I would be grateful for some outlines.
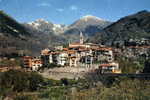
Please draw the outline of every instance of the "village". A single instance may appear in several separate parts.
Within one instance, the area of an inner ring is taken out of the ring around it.
[[[125,70],[123,70],[122,65],[123,62],[119,62],[116,58],[121,57],[118,59],[131,59],[136,62],[134,63],[140,64],[137,61],[139,58],[144,57],[143,59],[145,59],[149,58],[149,54],[150,46],[146,45],[147,44],[147,40],[141,39],[143,40],[137,42],[132,40],[127,43],[124,43],[127,45],[124,47],[118,48],[104,45],[85,42],[84,36],[82,32],[80,32],[78,42],[71,42],[66,46],[55,46],[52,48],[46,48],[42,50],[41,51],[40,56],[36,57],[25,55],[27,56],[21,56],[20,63],[21,61],[21,66],[19,63],[18,66],[17,66],[10,63],[9,68],[5,65],[1,65],[0,72],[3,72],[12,69],[19,69],[27,71],[35,71],[40,73],[42,69],[43,72],[42,75],[48,77],[52,76],[52,78],[59,77],[61,76],[62,78],[68,76],[66,77],[71,76],[75,77],[80,74],[85,73],[93,72],[98,70],[100,74],[107,73],[124,73]],[[11,62],[15,62],[16,60],[12,58],[7,60],[6,56],[0,61],[6,61],[4,60]],[[139,71],[138,69],[133,73],[137,73],[140,72],[142,68],[141,67]],[[142,46],[141,43],[145,43]],[[72,75],[75,74],[77,75]]]
[[[37,57],[34,58],[30,56],[24,56],[23,61],[24,67],[33,71],[37,71],[44,66],[44,67],[48,67],[50,66],[52,67],[57,65],[57,66],[61,67],[57,69],[57,71],[61,70],[61,72],[88,72],[97,69],[99,69],[101,73],[121,73],[121,71],[119,67],[119,63],[114,60],[113,48],[102,45],[90,43],[85,43],[84,41],[84,37],[82,32],[80,32],[80,37],[79,42],[71,43],[70,42],[68,48],[64,48],[63,46],[58,46],[53,50],[51,50],[47,48],[41,51],[41,56],[37,58]]]

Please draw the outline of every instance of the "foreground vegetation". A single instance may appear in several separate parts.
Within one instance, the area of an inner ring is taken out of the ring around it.
[[[120,57],[116,57],[116,61],[119,63],[119,67],[121,68],[122,73],[127,73],[125,74],[132,73],[137,73],[138,71],[138,73],[143,71],[146,60],[147,62],[146,58],[140,57],[135,58],[137,59],[132,58],[128,58],[119,56]]]
[[[14,100],[149,100],[150,98],[150,81],[148,80],[140,79],[136,79],[122,78],[114,78],[116,79],[110,78],[112,77],[105,79],[108,81],[106,82],[101,81],[103,80],[95,81],[91,81],[87,79],[71,80],[66,79],[56,80],[45,79],[41,76],[38,74],[34,72],[26,72],[14,70],[9,70],[11,71],[5,72],[0,74],[0,100],[2,100],[7,98],[11,98]]]

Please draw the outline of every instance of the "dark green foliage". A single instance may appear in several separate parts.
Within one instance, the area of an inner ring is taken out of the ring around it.
[[[109,100],[111,98],[113,100],[146,100],[146,98],[150,98],[149,94],[147,94],[150,88],[148,84],[146,83],[149,81],[141,80],[143,81],[139,80],[133,80],[126,78],[119,81],[121,82],[119,84],[115,84],[110,88],[104,88],[103,95],[100,96],[104,99],[101,100]]]
[[[33,100],[32,97],[23,95],[22,96],[18,96],[13,100]]]
[[[45,91],[40,94],[42,95],[38,96],[42,99],[48,99],[65,100],[148,100],[150,99],[150,95],[149,90],[150,90],[149,81],[145,80],[130,79],[125,77],[121,78],[114,79],[116,80],[110,87],[106,87],[104,84],[100,84],[96,86],[93,86],[89,88],[82,88],[74,87],[74,89],[72,87],[70,88],[66,86],[64,87],[60,86],[54,87],[52,87]],[[72,89],[76,91],[74,91],[73,93]]]
[[[143,73],[150,73],[150,59],[149,59],[145,61],[144,70],[143,68]]]
[[[44,79],[43,81],[42,75],[41,77],[39,74],[32,72],[29,77],[29,90],[32,91],[36,91],[39,87],[40,89],[42,82],[43,84]]]
[[[132,79],[125,77],[119,77],[115,79],[115,80],[109,87],[104,84],[96,82],[96,83],[87,88],[86,89],[86,85],[91,83],[91,81],[85,80],[78,80],[76,84],[76,82],[72,82],[75,80],[64,79],[57,81],[58,84],[52,84],[55,83],[57,82],[54,80],[50,80],[49,83],[51,83],[51,85],[45,85],[48,87],[45,89],[43,89],[39,91],[33,92],[29,92],[19,93],[15,95],[14,100],[148,100],[150,99],[150,95],[149,90],[150,92],[150,87],[149,85],[150,81],[146,80]],[[63,82],[61,81],[64,80],[68,82],[69,85],[63,86],[61,85],[66,82]],[[112,80],[112,77],[111,79],[107,78],[105,79],[108,80]],[[45,80],[48,81],[48,80],[49,79]],[[34,76],[33,73],[32,75]],[[44,83],[43,85],[45,86]],[[73,83],[75,84],[72,84]]]
[[[35,93],[19,93],[21,94],[17,94],[14,98],[13,100],[39,100],[37,94]]]
[[[143,70],[144,64],[143,62],[145,61],[145,58],[139,57],[141,58],[133,59],[129,58],[131,59],[123,57],[121,58],[122,57],[117,57],[116,59],[118,62],[121,69],[122,73],[135,73]]]
[[[61,78],[61,83],[64,85],[68,85],[69,84],[68,79],[64,78],[62,80]]]
[[[10,71],[3,73],[2,73],[0,81],[0,89],[4,90],[5,89],[11,89],[11,91],[16,91],[14,92],[18,91],[16,92],[22,91],[28,89],[26,88],[28,84],[26,84],[27,79],[27,75],[28,74],[24,73],[18,71],[10,70]]]
[[[36,73],[28,73],[20,71],[14,70],[10,70],[10,71],[2,73],[0,77],[0,89],[1,93],[5,93],[7,94],[9,92],[16,92],[31,91],[35,91],[39,88],[43,81],[43,78],[39,75]]]
[[[67,94],[69,90],[69,88],[63,87],[54,87],[50,88],[47,90],[41,93],[42,94],[38,97],[42,98],[46,98],[52,100],[50,99],[55,100],[66,100]]]

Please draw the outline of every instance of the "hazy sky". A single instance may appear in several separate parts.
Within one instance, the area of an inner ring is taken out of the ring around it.
[[[42,18],[46,20],[50,21],[54,23],[61,24],[70,24],[81,17],[87,15],[91,15],[95,16],[111,21],[115,21],[122,17],[135,13],[142,10],[150,10],[150,0],[0,0],[0,9],[3,10],[10,15],[20,22],[28,22],[33,21],[37,19]]]

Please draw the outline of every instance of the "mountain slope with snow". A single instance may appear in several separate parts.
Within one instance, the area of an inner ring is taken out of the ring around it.
[[[36,30],[43,33],[48,34],[59,35],[63,33],[66,28],[66,26],[64,25],[58,24],[54,24],[51,22],[49,22],[43,19],[38,19],[38,20],[31,22],[30,22],[25,25],[31,29],[32,28],[34,30]]]
[[[102,29],[111,24],[111,22],[107,21],[97,17],[90,15],[86,15],[88,16],[83,16],[83,17],[76,21],[72,24],[69,26],[68,27],[68,28],[65,33],[68,34],[79,34],[80,30],[81,31],[87,35],[90,36],[96,33],[97,32],[101,31]]]

